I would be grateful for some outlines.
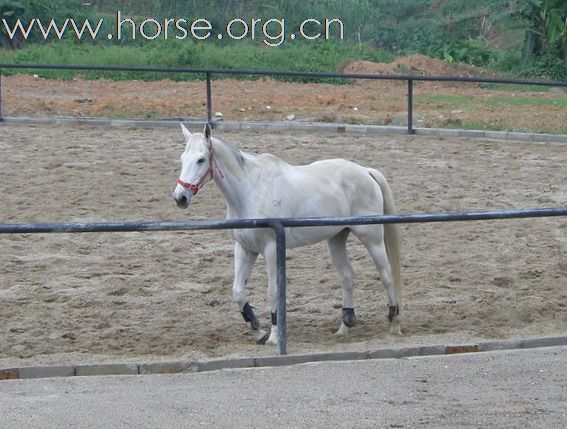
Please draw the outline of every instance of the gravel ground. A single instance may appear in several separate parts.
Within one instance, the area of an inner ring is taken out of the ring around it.
[[[3,429],[60,428],[80,427],[84,429],[198,427],[232,428],[236,427],[325,428],[559,428],[567,425],[567,387],[565,381],[567,370],[567,347],[551,347],[539,349],[506,351],[435,357],[318,363],[284,367],[228,370],[170,376],[136,376],[80,377],[0,382],[0,419]]]

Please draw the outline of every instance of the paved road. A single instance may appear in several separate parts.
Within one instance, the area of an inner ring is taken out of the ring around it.
[[[177,375],[81,377],[0,381],[0,429],[53,428],[257,428],[562,428],[567,427],[567,347],[548,348],[415,358],[316,363],[282,367],[226,370]]]

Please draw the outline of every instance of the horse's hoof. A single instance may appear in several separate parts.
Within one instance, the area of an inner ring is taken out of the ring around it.
[[[262,330],[260,330],[255,334],[256,338],[256,343],[260,345],[265,345],[270,335],[269,333]]]
[[[278,345],[279,341],[278,336],[276,335],[270,335],[265,344],[270,345]]]
[[[400,324],[395,322],[391,324],[390,329],[390,334],[393,335],[399,336],[403,336],[403,333]]]
[[[343,339],[348,337],[350,333],[350,327],[349,327],[343,322],[342,322],[340,327],[334,335],[334,336],[338,338]]]

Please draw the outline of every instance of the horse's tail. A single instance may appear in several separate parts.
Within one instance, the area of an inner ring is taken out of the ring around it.
[[[391,270],[397,303],[401,312],[401,302],[402,286],[400,270],[400,241],[399,226],[396,224],[384,224],[385,235],[384,239]],[[384,175],[377,170],[373,169],[369,169],[370,176],[374,179],[381,189],[383,197],[384,207],[384,214],[394,214],[397,212],[392,191]]]

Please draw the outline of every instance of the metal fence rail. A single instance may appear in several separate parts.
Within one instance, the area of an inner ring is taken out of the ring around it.
[[[294,227],[306,227],[335,225],[341,226],[373,224],[414,223],[423,223],[457,221],[472,221],[533,218],[567,216],[567,206],[557,208],[543,208],[511,210],[454,212],[388,215],[378,216],[347,217],[287,218],[251,219],[212,221],[165,221],[80,223],[0,224],[0,234],[61,233],[137,232],[231,229],[270,228],[274,231],[277,243],[277,268],[278,314],[279,353],[283,355],[287,354],[286,288],[286,239],[285,228]]]
[[[279,71],[269,70],[241,69],[203,68],[174,68],[152,67],[118,66],[61,65],[37,64],[8,64],[0,63],[0,123],[2,119],[2,69],[36,69],[88,71],[114,71],[181,74],[185,73],[194,74],[204,74],[206,82],[206,118],[209,123],[213,123],[212,92],[212,75],[242,75],[265,76],[296,77],[318,79],[325,79],[330,78],[351,80],[355,79],[405,81],[407,82],[407,134],[414,134],[413,121],[413,89],[415,81],[507,84],[567,87],[567,82],[563,81],[520,79],[514,79],[483,77],[456,77],[434,76],[391,75],[369,74],[351,74],[320,72]]]

